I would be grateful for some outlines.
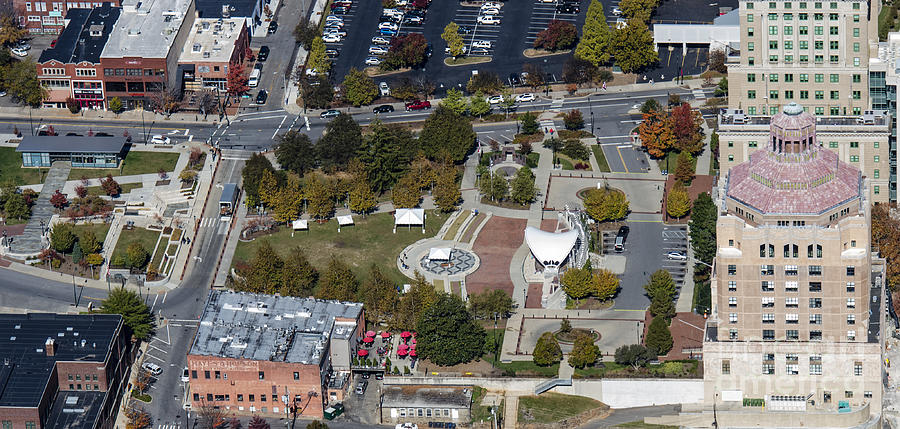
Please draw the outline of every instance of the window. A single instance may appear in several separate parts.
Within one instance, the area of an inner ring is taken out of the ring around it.
[[[738,321],[738,317],[737,313],[729,313],[729,322],[732,323],[737,323]]]
[[[792,74],[785,74],[784,76],[784,80],[786,83],[790,83],[794,82],[794,75]]]
[[[197,379],[197,371],[195,370],[191,370],[191,378],[193,379]]]
[[[754,22],[754,15],[752,14],[747,14],[747,22]]]
[[[814,331],[810,331],[810,341],[821,341],[822,339],[822,332],[818,330],[812,330]]]
[[[785,314],[785,320],[787,324],[798,324],[799,322],[799,315],[796,313],[789,313]]]
[[[872,398],[872,392],[870,391],[865,391],[864,393],[864,397],[867,398]]]
[[[764,292],[774,292],[774,282],[772,281],[762,281],[761,284],[761,291]]]
[[[821,292],[822,290],[821,286],[821,282],[809,282],[809,291],[812,292]]]
[[[820,90],[818,90],[814,92],[816,101],[817,100],[823,100],[824,98],[824,91]],[[819,114],[823,114],[821,113],[816,113]]]
[[[830,99],[835,100],[839,100],[840,98],[840,96],[839,91],[837,91],[831,90],[829,96],[830,94]]]
[[[760,268],[760,275],[774,275],[774,265],[761,265]]]
[[[847,324],[850,325],[854,325],[855,323],[855,315],[853,314],[848,314],[847,317]]]
[[[859,28],[854,28],[853,31],[853,36],[856,37],[860,37],[860,32]]]
[[[808,74],[805,74],[803,73],[799,75],[799,81],[802,83],[808,82],[809,79]],[[801,48],[805,48],[805,47],[802,41],[801,44]]]
[[[860,46],[859,42],[854,42],[853,45],[853,52],[860,52]]]
[[[856,331],[854,330],[848,330],[847,333],[847,337],[848,341],[855,341],[856,333]]]
[[[737,297],[729,297],[728,301],[729,305],[729,307],[736,307],[737,305]]]
[[[809,94],[808,90],[801,90],[800,93],[800,99],[807,99],[809,98]]]
[[[769,98],[772,99],[778,99],[779,97],[779,91],[775,90],[770,90],[769,94]]]
[[[738,333],[736,329],[730,329],[729,332],[729,339],[732,340],[737,340],[738,338]]]
[[[260,380],[264,380],[265,378],[265,376],[264,371],[259,371],[258,374],[258,379]]]
[[[793,27],[791,26],[784,26],[783,29],[784,35],[792,35],[793,33]],[[785,44],[785,48],[790,49],[792,49],[792,47],[788,47],[788,43],[792,43],[786,40]]]
[[[206,379],[210,379],[210,371],[204,371],[204,378]]]
[[[778,27],[776,26],[769,26],[769,35],[778,35]]]
[[[855,298],[847,298],[846,304],[846,308],[851,309],[855,308]]]
[[[785,275],[791,276],[795,276],[798,275],[798,266],[796,265],[786,265],[785,268]]]
[[[300,379],[299,372],[293,372],[293,378],[294,380],[298,380]]]
[[[785,298],[785,307],[790,308],[795,308],[799,307],[799,298],[795,297],[789,297]]]
[[[756,91],[754,90],[748,90],[747,95],[749,99],[755,99],[756,97]]]
[[[810,276],[821,276],[822,274],[822,266],[818,265],[810,265],[808,271]]]
[[[814,26],[814,34],[817,35],[823,35],[824,31],[824,30],[822,26]]]
[[[732,292],[736,291],[737,289],[736,285],[736,281],[729,281],[728,284],[728,290]]]
[[[727,266],[728,274],[731,275],[736,275],[736,265],[731,264]]]
[[[764,331],[763,329],[763,340],[770,341],[774,341],[775,337],[774,334],[774,330],[769,329],[765,329]]]
[[[767,308],[774,307],[775,298],[773,297],[762,297],[761,300],[761,305],[763,308]]]
[[[747,81],[750,82],[756,82],[756,74],[754,73],[748,73],[747,76]],[[751,49],[749,50],[752,50],[752,42],[749,44],[751,45]]]
[[[815,325],[821,325],[822,323],[822,315],[820,314],[810,314],[809,317],[809,323]]]
[[[267,402],[267,395],[265,394],[260,394],[260,401],[263,402]]]
[[[847,266],[846,269],[846,275],[849,276],[854,276],[855,274],[855,267],[853,266]]]
[[[778,17],[777,13],[770,13],[768,14],[768,18],[770,21],[774,21],[778,19]]]
[[[847,282],[846,285],[846,291],[849,292],[855,292],[855,282]]]
[[[755,141],[749,141],[748,144],[749,147],[752,148],[756,148],[757,146],[757,142]]]
[[[220,371],[215,371],[214,373],[214,377],[215,379],[219,379],[221,378],[221,374]]]
[[[860,65],[860,58],[858,57],[854,57],[853,60],[853,64],[855,67],[859,67]]]
[[[775,322],[775,315],[772,313],[766,313],[762,314],[762,323],[765,324],[774,324]]]
[[[810,355],[809,360],[809,375],[822,375],[822,363],[820,355]]]
[[[763,363],[762,368],[762,374],[767,375],[773,375],[775,374],[775,370],[774,363]]]
[[[852,398],[853,396],[853,392],[851,391],[845,391],[845,398]]]
[[[786,330],[786,339],[790,341],[795,341],[799,340],[799,331],[797,330]]]
[[[880,156],[875,154],[873,159],[875,163],[878,163],[880,160]]]
[[[33,421],[26,421],[25,424],[25,429],[36,429],[36,423]]]
[[[785,290],[788,292],[797,292],[798,290],[798,282],[796,281],[786,281],[785,284]]]
[[[873,188],[873,193],[876,195],[880,194],[880,186],[876,185],[874,185]]]
[[[784,94],[784,98],[787,99],[793,99],[794,97],[794,91],[792,90],[785,90]],[[789,56],[786,56],[786,60],[787,58]]]
[[[800,35],[808,35],[808,26],[799,26],[799,28],[798,30]],[[801,48],[802,49],[803,49],[802,45]],[[802,13],[801,16],[803,15]]]
[[[747,9],[753,9],[754,4],[750,2],[747,2],[745,5]]]
[[[732,154],[728,155],[728,161],[733,162],[734,160],[734,155],[730,155]],[[753,112],[751,112],[749,113],[753,114]],[[751,109],[753,109],[752,107]]]
[[[809,298],[809,308],[821,308],[822,306],[822,298]]]
[[[768,78],[770,82],[778,82],[779,75],[775,73],[770,73]],[[772,48],[771,43],[770,41],[770,48]],[[777,41],[775,47],[776,49],[777,47]]]

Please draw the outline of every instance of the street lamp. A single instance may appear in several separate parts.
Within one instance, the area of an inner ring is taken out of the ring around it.
[[[592,107],[592,100],[590,96],[588,96],[589,105],[590,109],[591,123],[591,134],[594,134],[595,130],[594,121],[594,117]]]

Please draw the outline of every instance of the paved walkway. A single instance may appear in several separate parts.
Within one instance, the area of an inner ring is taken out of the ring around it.
[[[50,202],[51,196],[58,190],[62,189],[71,168],[71,164],[67,162],[56,161],[48,172],[43,189],[33,207],[31,216],[24,230],[24,234],[15,238],[9,249],[10,253],[18,255],[33,255],[39,253],[44,247],[43,233],[45,228],[49,228],[51,219],[54,213],[54,208]]]
[[[502,422],[502,426],[508,428],[513,428],[513,429],[517,427],[518,412],[518,408],[519,396],[512,394],[507,394],[505,398],[505,402],[504,417]]]

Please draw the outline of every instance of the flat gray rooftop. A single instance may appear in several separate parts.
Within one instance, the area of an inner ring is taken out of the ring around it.
[[[78,136],[23,136],[21,143],[16,147],[16,152],[45,153],[122,153],[126,142],[125,137],[100,137],[92,136],[88,137]]]
[[[122,5],[122,12],[101,54],[101,58],[121,58],[125,57],[148,58],[166,58],[173,44],[177,34],[183,22],[191,0],[123,0]],[[186,25],[191,25],[194,16],[190,16],[190,22]]]
[[[210,292],[190,354],[240,359],[277,361],[307,364],[319,364],[331,338],[338,339],[347,339],[354,335],[357,320],[363,309],[362,304],[260,294],[214,290]]]
[[[472,400],[472,386],[435,386],[413,385],[405,385],[403,386],[385,386],[383,390],[383,407],[394,408],[410,407],[415,408],[469,408]]]

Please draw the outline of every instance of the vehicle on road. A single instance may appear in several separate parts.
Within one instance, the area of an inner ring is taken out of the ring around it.
[[[373,66],[377,66],[381,64],[382,60],[376,57],[369,57],[365,59],[365,64],[368,65]]]
[[[265,62],[266,61],[268,57],[270,52],[270,48],[265,45],[260,48],[258,55],[257,53],[257,61],[261,62]]]
[[[516,103],[532,102],[536,100],[536,96],[532,93],[524,93],[516,96],[515,99]]]
[[[494,15],[480,15],[477,19],[477,23],[487,25],[499,25],[501,22],[499,18],[498,18]]]
[[[11,48],[11,52],[16,55],[22,57],[26,57],[28,54],[27,50],[17,47]]]
[[[384,373],[382,372],[377,372],[375,376],[376,380],[383,380],[384,378]]]
[[[159,366],[151,362],[145,362],[141,367],[148,372],[153,375],[156,376],[160,375],[162,372],[162,368]]]
[[[418,429],[418,426],[414,423],[400,423],[396,424],[395,429]]]
[[[64,135],[66,136],[81,136],[83,135],[73,132],[69,132]]]
[[[521,80],[518,74],[516,73],[511,73],[508,77],[508,83],[513,87],[517,86],[521,84]]]
[[[563,4],[556,7],[557,13],[570,14],[576,14],[580,13],[580,9],[577,5],[571,4]]]
[[[379,30],[382,30],[387,29],[395,31],[395,32],[399,30],[399,26],[396,24],[389,22],[383,22],[378,25]]]
[[[679,252],[673,251],[669,252],[667,252],[666,255],[667,259],[672,260],[676,260],[683,261],[687,260],[687,256]]]
[[[618,7],[614,7],[612,10],[613,15],[618,16],[622,15],[622,12],[620,8]]]
[[[390,105],[386,104],[384,105],[380,105],[374,108],[373,109],[373,113],[377,114],[380,113],[387,113],[394,112],[394,107]]]
[[[186,383],[189,381],[189,369],[188,367],[184,367],[183,372],[181,378],[181,382]]]
[[[7,96],[7,91],[1,90],[0,91],[0,97],[3,97]]]
[[[486,40],[477,40],[472,43],[472,47],[475,48],[481,48],[490,49],[494,46],[493,45],[492,41]]]
[[[431,108],[431,104],[428,100],[424,101],[415,100],[405,104],[406,111],[411,111],[429,109]]]
[[[502,95],[498,95],[494,96],[488,97],[485,99],[487,100],[489,104],[497,104],[501,103],[505,100],[504,99]]]
[[[615,237],[614,250],[617,252],[623,252],[624,250],[625,241],[631,229],[627,226],[621,226],[618,231],[616,238]]]
[[[382,97],[390,96],[390,88],[387,82],[380,82],[379,84],[379,88],[380,94]]]
[[[333,59],[337,58],[340,54],[340,51],[336,49],[326,49],[325,51],[325,55],[329,58]]]
[[[377,45],[373,45],[368,48],[368,53],[372,55],[384,55],[388,53],[388,51],[385,47]]]
[[[355,391],[358,395],[362,395],[364,394],[366,390],[368,385],[368,381],[364,380],[361,380],[358,384]]]
[[[338,43],[342,41],[343,37],[337,34],[323,34],[322,38],[325,43]]]
[[[334,109],[330,109],[321,113],[320,116],[321,119],[327,119],[337,117],[340,113],[340,111]]]
[[[267,33],[269,34],[273,34],[277,31],[278,25],[277,21],[273,21],[275,20],[271,21],[268,27]]]
[[[328,420],[332,420],[336,417],[340,415],[344,412],[344,407],[342,403],[337,403],[326,408],[323,413],[324,418]]]
[[[260,90],[256,98],[256,104],[258,105],[262,105],[266,104],[267,99],[268,95],[266,90]]]
[[[151,144],[160,144],[167,145],[171,144],[171,141],[169,137],[157,134],[158,135],[153,135],[151,138]]]
[[[382,36],[376,36],[371,39],[372,44],[383,45],[388,45],[392,42],[390,42],[390,38],[380,37]]]
[[[102,132],[95,133],[95,136],[98,137],[113,137],[113,135],[108,133],[103,132]]]
[[[346,14],[351,9],[347,6],[338,6],[332,8],[332,12],[335,14]]]
[[[57,43],[58,39],[53,39],[55,40],[52,40],[49,46],[51,48],[55,48]]]

